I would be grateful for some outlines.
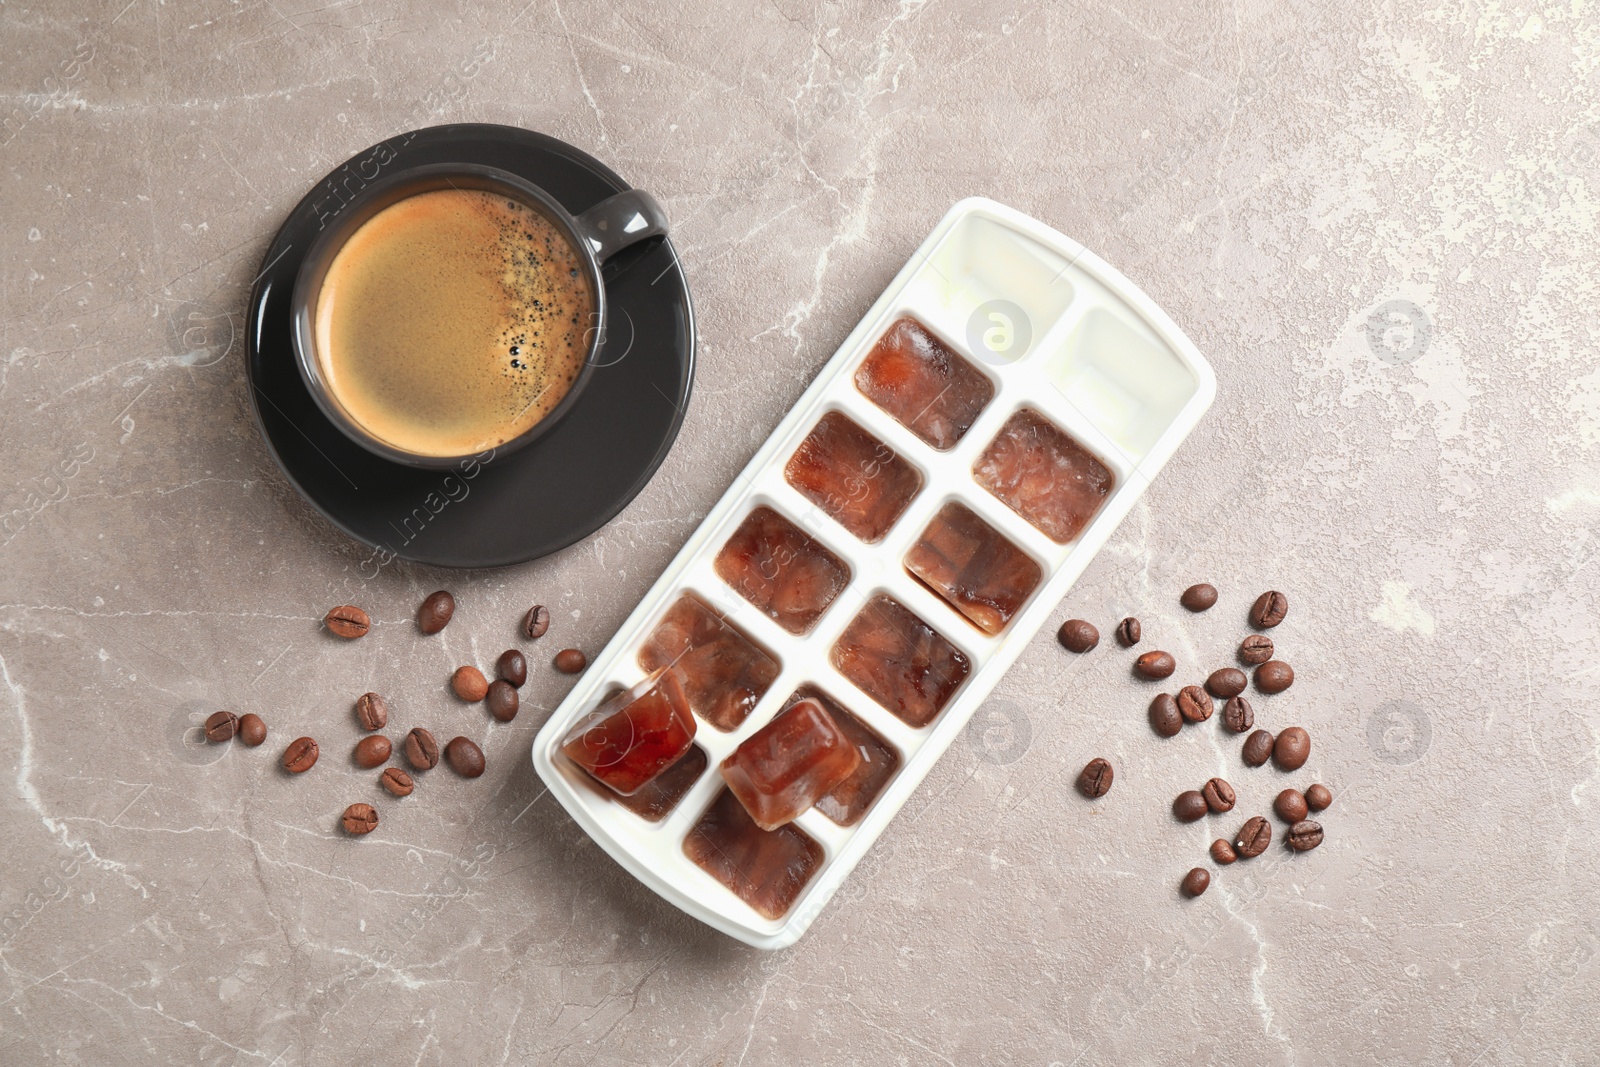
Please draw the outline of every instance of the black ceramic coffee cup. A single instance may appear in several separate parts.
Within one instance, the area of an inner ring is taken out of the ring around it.
[[[495,447],[497,456],[521,448],[549,432],[572,410],[591,375],[602,343],[607,302],[601,266],[609,257],[637,242],[667,233],[667,220],[657,201],[643,190],[624,190],[575,217],[541,188],[510,172],[482,165],[444,163],[409,168],[369,184],[347,202],[313,242],[297,274],[291,304],[293,346],[300,374],[319,409],[350,439],[379,456],[411,467],[450,468],[470,457],[433,455],[409,451],[375,436],[350,414],[328,381],[318,357],[315,326],[317,301],[328,270],[343,245],[362,225],[384,209],[411,196],[440,189],[484,190],[513,199],[539,212],[570,242],[586,275],[594,301],[591,323],[585,332],[586,350],[583,368],[563,398],[546,416],[517,436]]]

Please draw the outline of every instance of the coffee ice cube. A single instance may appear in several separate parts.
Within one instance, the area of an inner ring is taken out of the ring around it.
[[[904,558],[907,570],[988,635],[998,634],[1042,580],[1041,566],[966,506],[951,501],[938,512]]]
[[[880,594],[869,600],[833,645],[830,657],[835,669],[874,700],[912,726],[921,728],[933,720],[970,673],[970,661],[961,651],[911,611],[887,595]]]
[[[923,479],[918,470],[878,439],[839,411],[824,415],[785,465],[785,479],[799,492],[861,540],[871,544],[883,538],[919,490]]]
[[[796,635],[807,632],[848,583],[851,574],[846,564],[821,544],[771,508],[762,506],[755,508],[728,540],[715,559],[715,570],[721,578],[785,630]]]
[[[861,755],[822,705],[814,700],[802,700],[783,711],[741,743],[721,764],[721,772],[731,790],[763,830],[773,830],[790,822],[851,775],[861,763]]]
[[[722,790],[687,836],[682,847],[689,858],[765,918],[779,920],[793,905],[824,861],[823,846],[800,829],[790,824],[769,832],[756,825],[742,803],[727,789]]]
[[[687,753],[631,795],[609,794],[617,803],[650,822],[659,822],[674,809],[707,769],[710,757],[699,744],[693,744]]]
[[[695,597],[685,594],[670,608],[639,650],[638,661],[648,671],[671,665],[679,677],[691,709],[717,729],[733,730],[744,720],[779,673],[778,663],[729,623]]]
[[[974,478],[986,489],[1057,543],[1066,544],[1078,535],[1103,505],[1115,485],[1115,474],[1083,446],[1036,411],[1024,407],[1009,418],[973,467]]]
[[[635,793],[681,758],[691,747],[697,726],[677,676],[668,668],[655,671],[633,687],[610,696],[573,726],[562,743],[562,752],[600,782],[624,797]]]
[[[814,700],[822,706],[862,757],[857,769],[814,803],[817,810],[839,825],[849,827],[859,821],[898,768],[900,761],[897,751],[876,733],[820,689],[808,685],[800,687],[790,698],[788,707],[802,700]]]
[[[857,371],[855,380],[858,390],[936,450],[948,450],[959,441],[994,395],[994,388],[989,378],[911,318],[901,318],[878,340]]]

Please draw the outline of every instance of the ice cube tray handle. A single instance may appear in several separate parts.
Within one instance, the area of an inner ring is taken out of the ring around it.
[[[630,189],[609,197],[575,218],[579,232],[597,260],[602,263],[623,249],[648,238],[666,234],[668,224],[665,212],[650,194],[642,190]]]

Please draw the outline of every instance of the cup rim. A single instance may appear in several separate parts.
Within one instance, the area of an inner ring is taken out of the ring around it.
[[[555,428],[572,410],[597,366],[595,357],[604,340],[607,300],[599,262],[571,212],[537,184],[504,169],[480,164],[444,162],[409,167],[368,183],[345,202],[311,244],[296,273],[290,304],[292,346],[299,375],[319,410],[350,440],[377,456],[409,467],[443,469],[491,453],[500,457],[527,446]],[[454,187],[453,177],[476,183],[462,187],[512,193],[540,212],[559,229],[579,256],[594,298],[587,347],[579,374],[557,405],[520,435],[485,450],[448,456],[413,452],[376,437],[344,408],[324,377],[316,355],[314,304],[329,265],[354,233],[383,209],[419,193]]]

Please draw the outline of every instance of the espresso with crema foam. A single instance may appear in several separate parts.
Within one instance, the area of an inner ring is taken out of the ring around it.
[[[330,390],[349,416],[371,435],[396,448],[428,456],[459,456],[482,452],[513,440],[547,416],[570,391],[585,363],[596,304],[581,258],[566,236],[534,208],[493,191],[448,189],[418,193],[387,207],[360,226],[331,261],[315,303],[316,355]]]

